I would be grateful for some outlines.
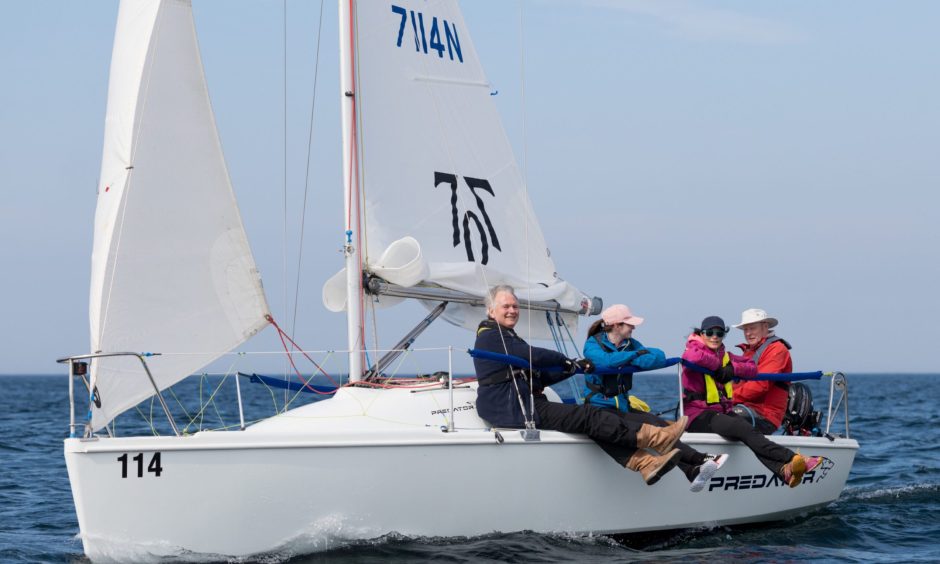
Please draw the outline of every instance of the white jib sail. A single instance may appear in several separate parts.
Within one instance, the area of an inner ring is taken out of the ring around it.
[[[100,183],[98,190],[90,295],[91,348],[93,352],[163,352],[148,361],[159,389],[172,385],[248,339],[266,325],[268,308],[227,173],[206,86],[189,0],[124,0],[120,5],[112,58]],[[92,367],[101,405],[93,410],[92,428],[98,429],[120,413],[153,394],[153,388],[136,357],[94,360]]]
[[[490,88],[456,0],[393,0],[387,3],[356,1],[357,65],[356,71],[365,227],[365,268],[403,286],[419,281],[482,296],[489,286],[502,283],[514,284],[521,299],[558,300],[564,307],[579,310],[584,294],[558,277],[493,100]],[[484,315],[481,309],[451,304],[444,316],[453,323],[474,329]],[[390,246],[410,236],[418,243],[406,266],[385,264]],[[330,309],[341,309],[346,298],[339,274],[324,288],[324,299]],[[549,338],[544,313],[534,312],[532,337]],[[525,334],[528,323],[522,318],[518,328]],[[394,278],[400,269],[407,274],[401,281]]]

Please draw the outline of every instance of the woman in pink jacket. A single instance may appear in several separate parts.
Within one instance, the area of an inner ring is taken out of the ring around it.
[[[755,377],[757,373],[756,365],[750,359],[726,352],[722,342],[729,329],[720,317],[710,315],[688,338],[682,357],[683,413],[690,418],[687,432],[716,433],[729,440],[737,440],[746,444],[766,467],[785,480],[792,489],[801,483],[804,473],[813,469],[821,463],[822,457],[804,457],[770,440],[751,426],[750,422],[734,414],[732,399],[732,379],[746,379]]]

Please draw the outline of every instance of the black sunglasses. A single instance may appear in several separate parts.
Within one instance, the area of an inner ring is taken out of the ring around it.
[[[727,331],[723,329],[719,328],[711,328],[702,331],[703,334],[708,337],[715,337],[722,338],[726,335]]]

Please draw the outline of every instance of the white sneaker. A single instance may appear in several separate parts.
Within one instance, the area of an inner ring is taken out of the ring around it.
[[[730,455],[726,453],[721,454],[717,455],[705,454],[706,461],[713,460],[718,466],[719,470],[730,457]]]
[[[699,471],[690,486],[690,492],[697,492],[702,491],[712,477],[723,465],[730,457],[726,454],[718,455],[706,455],[706,460],[703,464],[699,466]]]

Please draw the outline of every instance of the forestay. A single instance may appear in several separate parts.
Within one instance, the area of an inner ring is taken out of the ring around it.
[[[364,204],[364,269],[399,285],[432,284],[482,297],[488,287],[502,282],[514,285],[521,299],[557,300],[563,307],[578,310],[586,296],[558,276],[493,101],[489,85],[456,1],[395,1],[387,2],[356,2],[356,97],[362,200]],[[474,329],[484,315],[481,309],[451,304],[443,315],[452,323]],[[324,287],[324,301],[329,309],[342,310],[345,305],[344,273],[339,273]],[[533,337],[548,338],[544,312],[533,314]],[[529,323],[522,318],[518,328],[525,334]],[[575,326],[574,316],[567,316],[566,323]]]
[[[268,308],[230,184],[209,101],[189,2],[148,0],[121,3],[112,58],[103,156],[96,213],[90,297],[91,351],[151,351],[165,353],[149,362],[159,388],[166,388],[209,363],[265,327]],[[93,429],[101,428],[116,415],[154,393],[137,359],[98,359],[91,373],[102,405],[93,410]]]

